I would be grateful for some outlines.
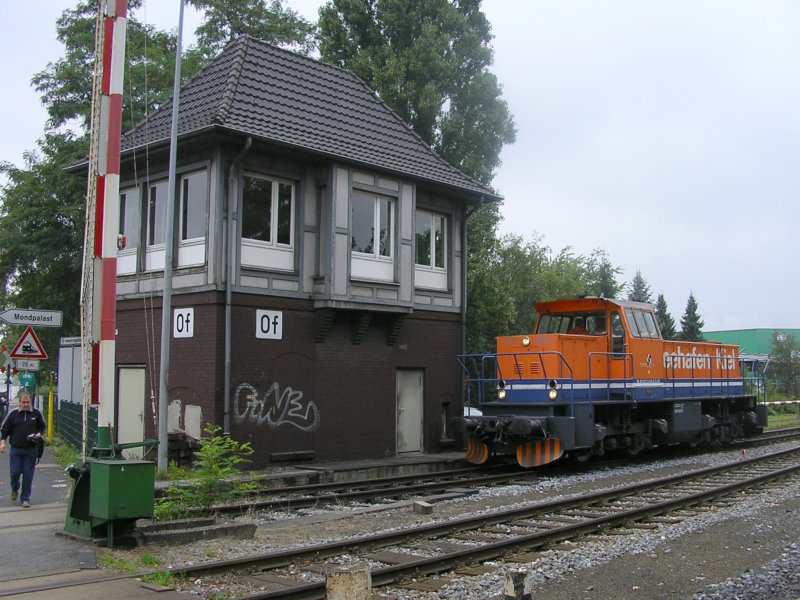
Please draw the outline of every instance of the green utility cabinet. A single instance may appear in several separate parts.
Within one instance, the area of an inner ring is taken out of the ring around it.
[[[90,517],[108,521],[123,519],[151,518],[153,514],[155,464],[149,461],[129,460],[94,460],[91,467],[90,504]]]
[[[87,538],[106,537],[108,546],[114,547],[114,537],[131,532],[138,518],[153,518],[155,463],[148,461],[136,460],[96,459],[88,458],[81,469],[70,468],[70,475],[74,478],[65,526],[65,532]]]

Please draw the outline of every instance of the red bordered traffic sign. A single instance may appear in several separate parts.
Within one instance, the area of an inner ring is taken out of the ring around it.
[[[44,350],[41,343],[35,333],[31,326],[28,326],[14,347],[10,354],[11,358],[22,359],[46,359],[47,355]]]

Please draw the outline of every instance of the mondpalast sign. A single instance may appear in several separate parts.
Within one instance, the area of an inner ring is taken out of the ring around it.
[[[0,319],[12,325],[24,325],[50,327],[60,327],[62,324],[62,311],[52,310],[26,309],[18,309],[12,308],[0,313]]]

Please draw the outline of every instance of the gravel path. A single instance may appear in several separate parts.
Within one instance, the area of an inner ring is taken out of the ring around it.
[[[579,543],[567,542],[536,554],[527,563],[489,562],[496,569],[482,576],[442,575],[440,590],[425,592],[400,588],[382,589],[374,597],[398,600],[499,600],[504,598],[504,584],[508,571],[525,571],[534,596],[552,600],[617,598],[641,600],[651,598],[709,600],[756,599],[800,599],[800,477],[785,485],[742,496],[742,500],[726,508],[703,512],[678,523],[627,535],[595,536]],[[353,506],[304,511],[299,517],[276,513],[246,518],[259,524],[255,539],[247,541],[212,540],[174,548],[147,547],[145,551],[158,555],[164,564],[176,566],[320,542],[462,516],[469,513],[511,507],[602,488],[613,487],[706,466],[736,461],[740,458],[738,451],[685,458],[653,461],[638,465],[556,477],[546,475],[528,485],[490,487],[466,498],[436,503],[433,516],[416,515],[406,503],[386,510]],[[243,591],[233,578],[203,578],[182,585],[182,590],[197,597],[230,596]],[[747,451],[750,457],[791,446],[789,444]],[[124,557],[125,551],[114,551]]]

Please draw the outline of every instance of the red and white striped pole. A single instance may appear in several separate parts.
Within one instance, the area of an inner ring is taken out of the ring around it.
[[[95,225],[93,255],[94,270],[92,355],[91,402],[98,405],[98,447],[110,447],[113,441],[111,434],[115,418],[115,368],[117,241],[119,217],[119,186],[123,79],[127,21],[127,0],[106,0],[103,19],[102,76],[100,93],[99,138],[94,138],[98,142],[96,181]]]

